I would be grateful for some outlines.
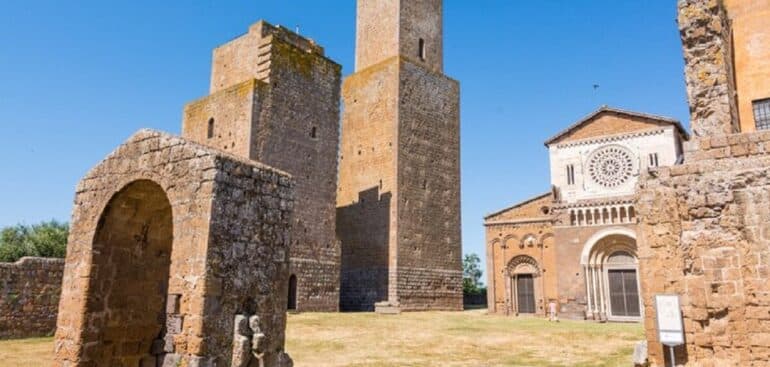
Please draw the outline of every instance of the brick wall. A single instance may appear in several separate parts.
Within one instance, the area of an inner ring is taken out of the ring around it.
[[[0,339],[11,338],[23,338],[52,335],[56,328],[56,321],[62,282],[62,276],[64,265],[64,259],[54,259],[25,257],[14,263],[0,263]]]

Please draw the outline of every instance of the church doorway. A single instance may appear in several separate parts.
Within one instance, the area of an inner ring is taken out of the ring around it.
[[[586,289],[586,318],[597,320],[622,321],[641,321],[642,314],[635,235],[631,230],[622,228],[598,233],[587,242],[581,259],[584,269]]]
[[[612,315],[622,317],[640,317],[639,296],[637,285],[637,275],[635,270],[608,270],[608,280],[610,300],[610,308]]]
[[[287,310],[292,311],[297,310],[297,279],[296,275],[292,274],[289,279],[288,296],[288,301]]]
[[[542,292],[540,268],[536,260],[529,256],[524,255],[520,255],[513,258],[508,264],[505,270],[508,281],[506,285],[506,313],[518,315],[523,314],[539,314],[542,309],[542,303],[541,296]]]
[[[533,274],[522,274],[518,275],[515,275],[516,279],[517,301],[517,309],[519,313],[528,314],[533,314],[536,312],[534,288],[534,279]]]

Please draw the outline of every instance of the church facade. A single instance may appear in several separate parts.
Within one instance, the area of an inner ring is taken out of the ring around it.
[[[643,317],[638,271],[637,236],[637,218],[635,206],[636,183],[641,173],[648,169],[677,164],[682,155],[682,144],[689,136],[675,119],[607,107],[602,107],[544,142],[549,151],[552,188],[548,192],[496,212],[485,217],[488,279],[488,306],[490,312],[511,315],[546,315],[549,303],[556,302],[560,316],[566,318],[617,321],[641,321]]]

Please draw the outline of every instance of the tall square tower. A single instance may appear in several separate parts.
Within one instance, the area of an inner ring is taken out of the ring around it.
[[[339,306],[339,288],[340,248],[334,232],[339,135],[339,113],[341,66],[324,56],[324,49],[312,41],[284,28],[261,21],[250,27],[247,33],[215,49],[213,53],[210,95],[185,106],[182,133],[186,138],[276,167],[291,174],[296,182],[294,215],[291,232],[289,294],[288,308],[303,311],[337,311]],[[268,223],[276,218],[261,218]]]
[[[343,84],[343,111],[339,180],[337,199],[337,234],[342,244],[341,309],[348,310],[408,311],[413,310],[462,310],[462,288],[460,216],[459,83],[443,75],[443,21],[441,0],[358,0],[356,70]]]

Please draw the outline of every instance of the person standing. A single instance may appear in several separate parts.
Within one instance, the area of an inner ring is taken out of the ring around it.
[[[549,321],[554,321],[559,322],[557,310],[557,304],[555,300],[550,300],[550,301],[548,305],[549,313]]]

